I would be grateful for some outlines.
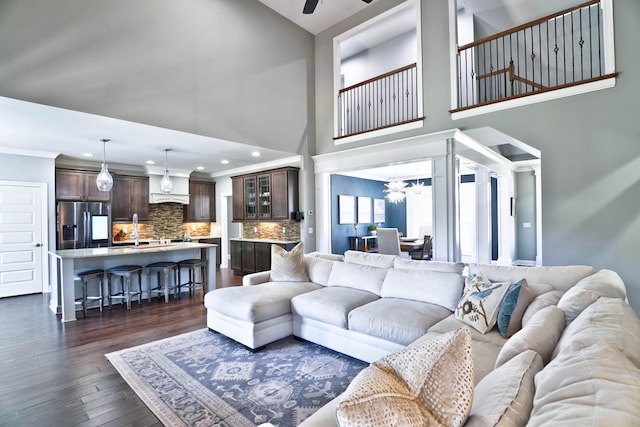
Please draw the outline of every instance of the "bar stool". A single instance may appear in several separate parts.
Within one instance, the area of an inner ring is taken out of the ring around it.
[[[142,295],[141,284],[142,266],[134,265],[121,265],[110,268],[107,270],[108,282],[108,291],[109,307],[111,310],[112,303],[112,299],[121,299],[125,300],[127,309],[131,309],[131,296],[137,295],[139,306],[141,303],[141,293]],[[123,291],[114,293],[112,286],[112,280],[113,276],[120,277],[122,290]],[[131,291],[131,279],[133,274],[137,274],[138,278],[138,291]]]
[[[207,259],[186,259],[178,262],[178,274],[180,275],[181,269],[188,269],[188,276],[189,278],[187,282],[178,284],[178,293],[182,292],[180,287],[185,286],[189,287],[189,294],[191,297],[193,289],[195,290],[196,285],[202,285],[205,289],[206,271]],[[196,281],[196,270],[201,268],[201,281],[199,282]]]
[[[146,266],[147,271],[148,295],[148,302],[151,303],[151,294],[155,293],[159,294],[164,292],[165,303],[168,303],[169,299],[169,291],[170,289],[174,291],[174,299],[176,299],[179,280],[178,277],[178,264],[174,262],[156,262]],[[152,288],[151,275],[153,273],[157,273],[157,287]],[[173,286],[170,286],[170,281],[169,274],[173,273]]]
[[[74,280],[78,280],[82,282],[82,296],[76,299],[76,303],[81,304],[84,318],[87,318],[88,301],[98,301],[99,306],[101,313],[103,310],[103,280],[105,271],[101,269],[90,269],[92,270],[79,271],[74,274]],[[88,295],[88,282],[93,279],[98,279],[98,290],[97,295]]]

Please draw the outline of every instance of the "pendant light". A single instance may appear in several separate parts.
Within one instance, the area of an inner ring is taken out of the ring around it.
[[[385,196],[390,202],[396,204],[404,201],[405,197],[406,188],[407,184],[399,179],[394,179],[385,184],[384,192],[387,193]]]
[[[173,183],[169,175],[168,166],[168,152],[172,150],[165,147],[165,172],[160,182],[160,189],[163,194],[171,194],[173,187]]]
[[[113,179],[111,175],[108,170],[106,162],[106,143],[110,141],[109,139],[102,139],[103,145],[103,158],[102,167],[100,172],[97,176],[96,180],[96,184],[99,191],[103,191],[107,192],[110,191],[113,185]]]

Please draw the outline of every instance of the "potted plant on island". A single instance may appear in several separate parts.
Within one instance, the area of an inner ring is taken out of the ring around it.
[[[377,233],[377,226],[374,224],[370,224],[368,227],[368,231],[369,231],[371,235],[375,236]]]

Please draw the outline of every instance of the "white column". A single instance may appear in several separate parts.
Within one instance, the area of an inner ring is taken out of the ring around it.
[[[514,193],[514,183],[513,172],[509,176],[498,176],[498,199],[499,244],[498,259],[497,264],[502,265],[509,265],[513,264],[515,253],[515,212],[512,213]]]
[[[449,261],[457,261],[461,259],[458,235],[459,231],[458,220],[458,194],[457,171],[453,139],[447,139],[447,154],[443,156],[434,156],[432,160],[433,222],[434,241],[433,252],[434,260]]]
[[[476,209],[476,262],[483,264],[491,264],[491,207],[490,202],[491,198],[490,171],[486,168],[477,166],[475,173]]]

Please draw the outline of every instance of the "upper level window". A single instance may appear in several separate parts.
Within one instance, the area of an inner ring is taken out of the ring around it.
[[[541,101],[529,95],[550,94],[553,98],[612,86],[615,82],[615,70],[613,58],[613,28],[611,8],[611,0],[594,0],[586,2],[570,0],[534,2],[524,1],[489,7],[487,1],[475,0],[458,0],[456,10],[457,37],[453,63],[455,82],[453,86],[452,112],[460,112],[474,108],[492,106],[489,110],[511,107],[501,103],[508,101],[527,103]]]
[[[337,141],[371,132],[384,130],[396,126],[422,120],[422,87],[420,67],[419,2],[411,0],[337,37],[334,42],[335,62],[335,137]]]

